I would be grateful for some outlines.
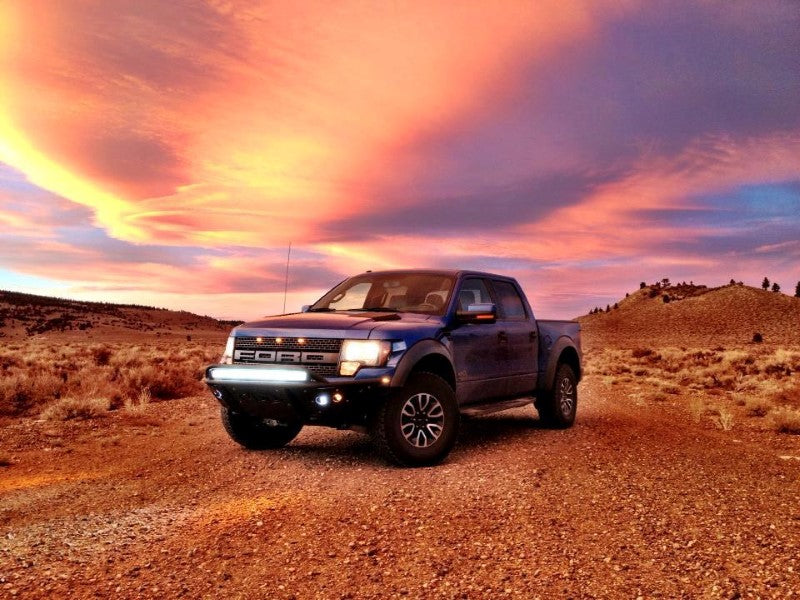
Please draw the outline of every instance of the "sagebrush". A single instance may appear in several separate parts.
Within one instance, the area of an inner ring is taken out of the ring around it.
[[[202,376],[204,367],[217,360],[221,349],[215,344],[184,342],[168,342],[151,345],[116,343],[95,344],[74,342],[49,345],[43,342],[10,344],[0,349],[0,415],[14,416],[38,413],[43,407],[64,399],[102,398],[108,401],[110,408],[115,409],[127,404],[138,404],[144,392],[150,401],[170,400],[203,392]]]

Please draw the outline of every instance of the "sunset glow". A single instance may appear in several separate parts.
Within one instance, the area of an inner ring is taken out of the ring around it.
[[[486,269],[519,277],[541,315],[572,317],[619,298],[642,282],[669,278],[718,285],[734,278],[756,286],[766,274],[788,291],[800,278],[800,12],[797,2],[521,2],[409,3],[200,1],[84,2],[38,0],[0,5],[0,289],[185,309],[224,318],[248,318],[281,311],[287,246],[293,247],[288,308],[295,311],[346,276],[367,269],[421,266]]]

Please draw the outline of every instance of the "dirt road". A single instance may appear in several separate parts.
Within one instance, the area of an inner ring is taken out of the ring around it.
[[[590,379],[582,384],[577,426],[567,431],[540,430],[532,407],[465,422],[459,444],[445,465],[411,471],[390,467],[373,456],[366,436],[309,427],[285,451],[249,453],[230,442],[221,428],[215,403],[206,396],[150,406],[145,416],[132,417],[119,413],[95,422],[46,423],[27,420],[3,424],[2,445],[14,464],[0,468],[0,597],[365,598],[563,598],[788,597],[800,591],[800,438],[769,433],[724,431],[694,424],[675,408],[631,403],[623,389]]]

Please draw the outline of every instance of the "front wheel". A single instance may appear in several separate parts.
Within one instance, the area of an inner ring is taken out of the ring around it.
[[[433,373],[421,372],[412,375],[405,386],[393,394],[381,405],[373,416],[371,426],[371,434],[378,449],[390,461],[403,466],[426,466],[442,462],[456,442],[459,423],[459,411],[453,390],[445,380]]]
[[[536,405],[541,420],[545,426],[559,429],[571,427],[575,420],[577,405],[577,378],[574,371],[569,365],[562,363],[557,368],[553,385],[553,389],[545,393],[537,400]]]
[[[281,448],[294,439],[299,433],[303,425],[301,421],[295,420],[288,422],[279,422],[271,420],[267,420],[232,411],[222,406],[221,411],[222,422],[226,431],[233,440],[246,448],[256,450]]]

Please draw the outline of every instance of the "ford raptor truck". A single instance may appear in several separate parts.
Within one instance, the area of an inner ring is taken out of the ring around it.
[[[343,281],[302,312],[270,317],[233,328],[220,363],[207,367],[204,380],[221,405],[222,424],[232,439],[248,449],[280,448],[294,439],[306,424],[369,432],[380,452],[390,461],[405,466],[432,465],[442,460],[455,444],[462,415],[478,415],[534,403],[544,425],[560,429],[573,425],[577,404],[577,386],[582,374],[579,324],[573,321],[536,320],[520,285],[510,277],[474,271],[401,270],[363,273]]]

